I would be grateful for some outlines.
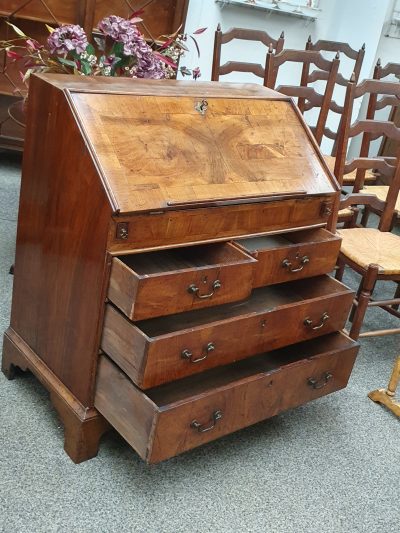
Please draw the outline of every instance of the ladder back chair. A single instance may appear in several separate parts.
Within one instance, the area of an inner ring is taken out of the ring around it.
[[[213,58],[211,81],[219,81],[219,77],[233,72],[245,72],[252,73],[258,77],[265,79],[265,65],[238,61],[229,61],[221,65],[221,51],[222,45],[230,42],[235,39],[258,42],[262,42],[267,48],[272,44],[273,49],[278,53],[284,48],[284,34],[283,30],[278,40],[271,37],[267,32],[260,30],[240,28],[232,28],[223,34],[219,23],[215,34]]]
[[[359,78],[365,54],[365,42],[358,51],[350,47],[348,43],[337,41],[323,40],[319,40],[313,43],[310,35],[306,44],[306,50],[312,50],[322,52],[337,52],[353,61],[351,73],[356,83],[358,83]],[[338,132],[341,126],[342,117],[344,110],[344,104],[338,104],[333,98],[330,105],[330,111],[340,116],[340,122],[335,132],[329,128],[325,128],[324,132],[324,136],[334,141],[330,157],[334,158],[336,154]],[[317,69],[310,72],[305,72],[305,83],[309,84],[314,82],[328,79],[328,71]],[[346,78],[341,72],[338,72],[335,85],[346,87],[351,77]],[[309,110],[306,102],[302,101],[299,106],[302,112]]]
[[[374,70],[373,79],[380,80],[389,76],[395,76],[400,79],[400,63],[389,63],[382,67],[380,58],[378,60]],[[370,111],[373,117],[375,112],[390,106],[388,115],[389,121],[394,122],[399,111],[400,103],[400,98],[398,95],[394,101],[382,98],[376,102],[373,110]],[[362,192],[375,194],[380,199],[384,201],[388,193],[388,184],[380,184],[382,185],[369,185],[365,186]],[[391,146],[390,152],[397,154],[400,148],[399,143],[384,136],[379,151],[380,154],[384,152],[387,145]],[[367,227],[370,212],[373,212],[381,216],[381,211],[371,206],[365,206],[361,224]],[[399,222],[400,218],[400,197],[398,197],[395,208],[395,218],[394,223]],[[382,175],[382,182],[388,183],[388,179]]]
[[[356,339],[360,337],[381,336],[400,333],[400,328],[382,329],[364,332],[360,333],[366,312],[369,307],[379,307],[399,319],[400,293],[399,289],[400,277],[400,236],[390,233],[395,203],[400,187],[400,163],[397,162],[393,180],[390,186],[386,201],[382,202],[376,196],[357,193],[349,193],[340,203],[341,208],[359,204],[377,206],[383,211],[378,228],[351,228],[338,230],[339,237],[343,238],[337,266],[336,277],[341,281],[345,266],[349,266],[361,275],[361,280],[350,317],[351,327],[349,334],[351,338]],[[397,282],[397,289],[393,299],[377,300],[371,299],[377,280]]]
[[[375,169],[391,178],[391,185],[384,201],[373,194],[366,194],[365,191],[348,193],[340,202],[339,210],[359,205],[370,206],[381,211],[381,215],[378,228],[353,227],[338,230],[338,234],[343,238],[338,261],[337,279],[342,279],[344,269],[347,264],[362,277],[350,318],[352,324],[349,336],[355,339],[359,337],[400,333],[400,328],[379,330],[359,334],[368,307],[377,306],[400,319],[399,305],[400,301],[400,236],[391,233],[395,208],[400,187],[400,159],[364,156],[357,157],[347,162],[345,160],[349,138],[358,134],[367,135],[367,139],[384,135],[400,141],[400,130],[391,121],[379,121],[371,119],[358,120],[350,127],[352,105],[346,105],[345,126],[339,135],[336,174],[339,183],[344,174],[355,170],[361,180],[367,169]],[[354,101],[354,96],[371,93],[372,102],[382,93],[386,99],[391,96],[400,94],[400,84],[383,82],[376,80],[366,80],[357,87],[353,82],[349,82],[346,94],[346,103]],[[393,299],[385,300],[372,300],[372,294],[377,280],[397,282],[397,289]]]
[[[265,85],[270,88],[287,95],[288,96],[306,100],[309,104],[309,109],[315,108],[320,108],[316,125],[316,127],[310,127],[318,144],[322,143],[321,142],[325,127],[334,88],[336,78],[340,62],[338,52],[333,60],[329,61],[322,56],[320,52],[302,50],[304,51],[286,49],[275,55],[270,45],[267,55],[265,78]],[[300,85],[282,85],[276,86],[276,81],[280,67],[288,62],[292,62],[302,64],[302,71]],[[315,66],[328,72],[328,78],[324,94],[317,93],[313,87],[306,86],[304,82],[306,72],[311,63]]]
[[[376,172],[390,180],[393,176],[396,169],[397,159],[392,157],[369,157],[371,141],[382,137],[386,137],[395,141],[400,141],[400,130],[391,121],[379,120],[375,119],[375,111],[389,105],[394,106],[400,105],[400,83],[386,82],[378,80],[365,80],[357,86],[353,80],[347,85],[343,126],[340,132],[338,140],[338,151],[334,168],[334,174],[340,185],[346,184],[345,178],[346,174],[352,174],[354,178],[353,192],[365,192],[369,190],[364,188],[364,184],[371,175],[376,181]],[[368,107],[365,119],[356,120],[352,125],[351,121],[354,99],[368,95]],[[358,135],[362,135],[361,147],[358,157],[346,162],[349,140]]]

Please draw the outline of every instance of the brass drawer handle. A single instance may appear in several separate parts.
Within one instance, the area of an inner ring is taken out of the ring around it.
[[[330,317],[328,313],[326,312],[324,312],[322,316],[318,325],[314,326],[313,327],[313,322],[310,318],[306,318],[304,321],[304,325],[307,327],[309,327],[313,330],[317,330],[322,328],[328,320]]]
[[[210,293],[206,294],[199,294],[200,288],[194,284],[191,284],[187,289],[190,294],[194,294],[195,295],[200,299],[204,299],[211,298],[217,290],[221,288],[222,284],[221,283],[218,279],[213,282],[212,286],[212,290]]]
[[[314,389],[320,389],[324,388],[333,377],[332,373],[326,372],[325,372],[319,381],[316,379],[312,378],[308,378],[307,382],[309,386],[313,388]]]
[[[215,350],[215,345],[211,342],[207,344],[200,357],[196,358],[193,358],[193,355],[191,351],[187,349],[184,349],[181,353],[181,357],[188,360],[192,363],[197,363],[204,360],[208,357],[208,354]]]
[[[214,412],[213,412],[210,423],[208,426],[199,423],[197,420],[193,420],[190,425],[191,428],[196,429],[199,433],[203,433],[207,432],[211,430],[215,427],[218,420],[222,419],[223,415],[222,411],[218,410]]]
[[[291,272],[294,273],[302,271],[306,264],[308,264],[310,261],[309,257],[305,255],[301,259],[300,257],[296,257],[300,265],[297,269],[292,267],[292,263],[287,258],[283,260],[282,265],[285,268]]]

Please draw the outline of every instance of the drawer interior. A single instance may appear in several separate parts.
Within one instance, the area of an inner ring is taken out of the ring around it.
[[[281,349],[257,355],[249,359],[242,360],[229,365],[212,369],[196,375],[181,379],[177,381],[146,390],[146,395],[161,409],[186,399],[204,395],[209,391],[214,393],[216,389],[228,387],[234,383],[251,377],[255,379],[260,375],[273,373],[292,365],[302,365],[313,356],[325,355],[347,349],[351,346],[359,345],[342,333],[338,332],[327,335],[322,338],[313,339]]]
[[[338,240],[339,238],[323,228],[316,228],[312,229],[290,232],[284,234],[268,235],[258,237],[242,239],[235,241],[240,247],[247,251],[252,253],[260,251],[265,251],[289,247],[293,245],[302,244],[328,242],[326,241]]]
[[[325,275],[305,280],[301,280],[255,289],[247,300],[236,303],[217,306],[212,309],[204,309],[136,322],[137,327],[149,337],[155,337],[215,322],[231,319],[238,316],[250,314],[264,313],[275,308],[305,300],[319,299],[329,296],[351,292],[346,286],[329,276]]]
[[[198,269],[203,267],[216,266],[224,266],[241,262],[251,262],[254,260],[229,243],[218,243],[216,244],[202,245],[171,249],[167,250],[127,255],[118,256],[118,259],[139,276],[146,276],[160,275],[178,271]]]

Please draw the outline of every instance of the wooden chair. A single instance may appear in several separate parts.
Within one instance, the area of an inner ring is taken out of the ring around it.
[[[318,144],[322,143],[321,142],[325,127],[340,62],[338,52],[332,62],[324,58],[319,51],[302,51],[286,49],[275,55],[270,45],[267,55],[265,78],[265,86],[292,97],[303,99],[309,103],[309,110],[315,107],[320,108],[317,121],[315,128],[311,128]],[[302,72],[300,85],[276,85],[279,68],[287,62],[302,63]],[[311,63],[315,66],[328,72],[328,77],[324,94],[317,93],[314,88],[308,86],[304,83],[305,75]]]
[[[400,138],[398,134],[399,130],[392,121],[376,120],[375,115],[376,110],[389,106],[400,106],[400,83],[386,82],[378,80],[365,80],[357,87],[353,82],[349,82],[346,94],[344,122],[338,145],[338,152],[335,163],[334,174],[341,185],[346,184],[345,179],[346,174],[353,173],[354,177],[353,192],[359,192],[363,189],[368,176],[367,171],[376,172],[390,179],[394,172],[397,158],[389,157],[378,157],[373,159],[369,158],[371,141],[384,136],[397,142]],[[362,133],[362,138],[359,159],[366,158],[366,164],[357,166],[354,162],[346,164],[346,156],[349,139]],[[354,100],[368,94],[368,106],[365,120],[356,120],[355,124],[350,124]],[[372,160],[376,166],[368,166]],[[376,173],[372,174],[376,181]]]
[[[380,80],[389,76],[395,76],[400,78],[400,63],[389,63],[384,67],[382,67],[380,58],[378,60],[374,72],[373,79]],[[374,116],[375,111],[381,110],[387,107],[391,107],[388,114],[389,121],[394,122],[397,111],[398,112],[400,105],[400,97],[398,97],[393,101],[392,99],[382,98],[376,101],[376,103],[370,114]],[[383,201],[385,200],[389,189],[388,185],[366,185],[362,191],[368,194],[374,194]],[[363,216],[360,225],[367,226],[370,213],[371,211],[381,216],[381,211],[369,206],[365,206]],[[379,151],[380,153],[384,152],[384,147],[389,143],[396,145],[391,147],[393,152],[398,152],[399,148],[398,143],[385,136],[383,140]],[[395,217],[394,224],[400,220],[400,194],[395,205]]]
[[[398,287],[394,299],[382,300],[372,300],[372,294],[377,280],[400,282],[400,236],[390,233],[395,205],[400,186],[400,161],[393,166],[393,177],[387,197],[384,202],[372,194],[350,193],[340,201],[340,208],[344,208],[354,205],[368,205],[381,209],[382,214],[378,228],[361,228],[357,227],[338,230],[338,234],[343,238],[338,263],[336,278],[341,281],[346,264],[360,274],[362,278],[350,317],[352,324],[349,335],[354,339],[369,336],[380,336],[390,334],[400,333],[400,328],[390,329],[384,329],[360,333],[361,328],[367,308],[377,306],[400,319],[400,312],[398,308],[400,301],[400,295]],[[393,123],[383,121],[382,122],[367,120],[358,121],[354,127],[356,131],[363,131],[372,134],[382,132],[400,138],[400,128],[396,128]],[[352,160],[346,167],[351,169],[355,167],[363,172],[367,168],[378,168],[387,172],[388,163],[382,158],[361,157]],[[339,135],[339,142],[341,151],[343,148],[343,136]]]
[[[365,43],[358,51],[350,47],[348,43],[336,41],[323,40],[319,40],[313,43],[310,35],[306,44],[306,50],[312,50],[322,52],[337,52],[354,61],[351,72],[355,82],[358,83],[359,78],[365,54]],[[333,131],[329,128],[325,128],[324,133],[326,137],[334,141],[334,144],[330,156],[324,156],[328,159],[331,158],[330,166],[334,166],[334,156],[336,156],[338,132],[341,126],[342,117],[344,110],[344,106],[337,103],[336,101],[332,100],[330,106],[330,111],[340,116],[340,120],[337,130]],[[306,84],[310,84],[322,80],[327,80],[329,73],[324,70],[317,69],[310,72],[306,72]],[[342,73],[338,72],[335,85],[346,87],[351,77],[346,78]],[[299,108],[304,112],[308,110],[308,105],[304,102],[300,102]]]
[[[338,151],[333,172],[340,185],[353,185],[353,192],[364,194],[371,194],[370,186],[364,186],[365,182],[375,182],[377,178],[377,172],[388,179],[393,176],[396,168],[396,158],[369,157],[370,145],[371,141],[384,135],[395,140],[400,140],[399,131],[391,121],[379,121],[374,118],[375,110],[386,105],[396,105],[400,96],[400,84],[375,80],[365,80],[357,87],[352,78],[347,87],[344,107],[343,124],[338,141]],[[358,120],[351,125],[352,110],[355,98],[362,97],[368,93],[368,107],[365,120]],[[360,151],[358,158],[346,162],[349,140],[359,134],[363,134]],[[355,226],[357,210],[353,207],[349,209],[340,211],[338,220],[351,227]],[[374,206],[366,206],[367,214],[371,209],[376,210]],[[355,211],[352,218],[351,210]],[[350,174],[350,180],[345,179]],[[378,95],[383,97],[378,99]],[[384,201],[386,197],[380,199]]]
[[[265,80],[265,67],[260,64],[235,61],[229,61],[221,65],[221,49],[222,45],[230,42],[235,39],[260,42],[268,48],[272,43],[272,48],[278,53],[283,49],[284,43],[284,33],[283,31],[278,39],[272,38],[267,32],[259,30],[239,28],[232,28],[223,34],[219,23],[215,35],[213,59],[211,81],[219,81],[219,77],[233,72],[247,72],[251,73]]]

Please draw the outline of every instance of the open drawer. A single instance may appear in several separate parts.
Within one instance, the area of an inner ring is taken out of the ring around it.
[[[354,294],[352,290],[327,275],[315,278],[255,289],[247,300],[206,309],[142,321],[133,324],[111,305],[107,305],[101,347],[129,376],[142,389],[148,388],[254,355],[342,329],[345,323]]]
[[[147,463],[155,463],[173,456],[299,405],[342,388],[346,387],[358,350],[358,344],[340,332],[329,335],[274,352],[265,354],[234,364],[143,392],[135,386],[123,372],[104,354],[100,358],[95,397],[95,407],[109,421]]]
[[[240,300],[247,298],[252,289],[253,266],[257,261],[230,243],[211,244],[114,257],[112,266],[108,298],[132,320],[139,320],[192,310]]]
[[[328,273],[332,271],[336,263],[340,248],[341,238],[322,228],[317,228],[276,235],[264,236],[238,240],[234,242],[239,248],[257,259],[254,274],[253,287],[259,287]]]

